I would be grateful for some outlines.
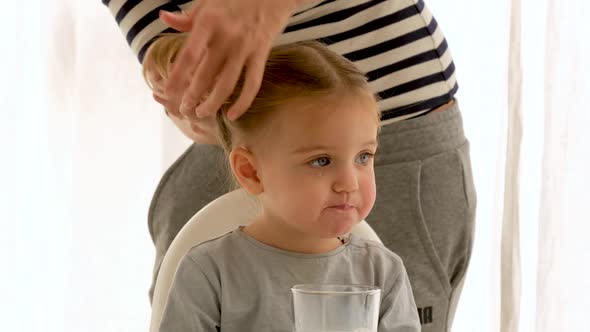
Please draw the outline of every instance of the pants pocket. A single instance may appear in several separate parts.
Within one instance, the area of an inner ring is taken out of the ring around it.
[[[403,260],[409,275],[418,309],[421,314],[423,331],[444,331],[454,311],[449,305],[453,292],[459,285],[466,271],[472,247],[475,204],[475,193],[469,160],[468,144],[457,148],[422,160],[400,163],[376,165],[377,199],[373,210],[367,219],[386,247],[398,254]]]
[[[377,185],[377,199],[373,210],[367,218],[367,222],[372,226],[386,247],[393,251],[401,257],[408,273],[422,326],[422,331],[429,332],[436,332],[443,331],[446,325],[451,288],[444,272],[444,267],[436,252],[436,248],[431,238],[427,223],[424,219],[419,197],[422,162],[418,161],[375,166]]]
[[[465,274],[471,253],[474,234],[474,223],[476,198],[469,156],[469,147],[468,142],[454,150],[431,157],[421,162],[419,180],[413,188],[417,191],[415,197],[415,207],[416,219],[424,228],[425,241],[431,243],[434,251],[433,260],[440,264],[442,276],[451,288],[455,287]]]

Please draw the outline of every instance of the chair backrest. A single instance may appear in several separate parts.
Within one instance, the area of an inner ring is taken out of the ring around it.
[[[242,189],[238,189],[222,196],[211,202],[195,214],[180,231],[171,244],[164,258],[158,274],[153,296],[150,331],[154,332],[158,330],[171,285],[178,265],[182,258],[193,247],[203,242],[225,234],[248,222],[259,213],[260,207],[256,199]],[[381,242],[371,227],[363,220],[352,229],[352,233],[359,237],[377,242]]]

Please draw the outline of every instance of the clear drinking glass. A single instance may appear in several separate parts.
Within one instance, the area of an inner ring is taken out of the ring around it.
[[[293,319],[293,332],[377,332],[378,325],[381,291],[378,287],[361,285],[305,284],[307,285],[297,285],[292,287]]]

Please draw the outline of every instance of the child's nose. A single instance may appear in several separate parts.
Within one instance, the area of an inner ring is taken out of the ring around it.
[[[357,170],[353,167],[344,167],[337,175],[333,184],[333,190],[336,192],[351,192],[355,191],[359,189]]]

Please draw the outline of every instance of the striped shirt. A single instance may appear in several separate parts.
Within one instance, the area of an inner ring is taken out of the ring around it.
[[[455,73],[455,67],[446,41],[436,21],[422,0],[319,0],[296,10],[281,36],[275,41],[275,45],[314,39],[324,43],[332,50],[351,60],[361,70],[366,73],[371,88],[380,98],[379,105],[382,112],[382,123],[386,124],[420,115],[452,100],[458,88]],[[174,11],[187,10],[194,1],[172,0],[102,0],[114,17],[128,43],[141,63],[147,49],[161,32],[175,32],[159,19],[159,10]]]

